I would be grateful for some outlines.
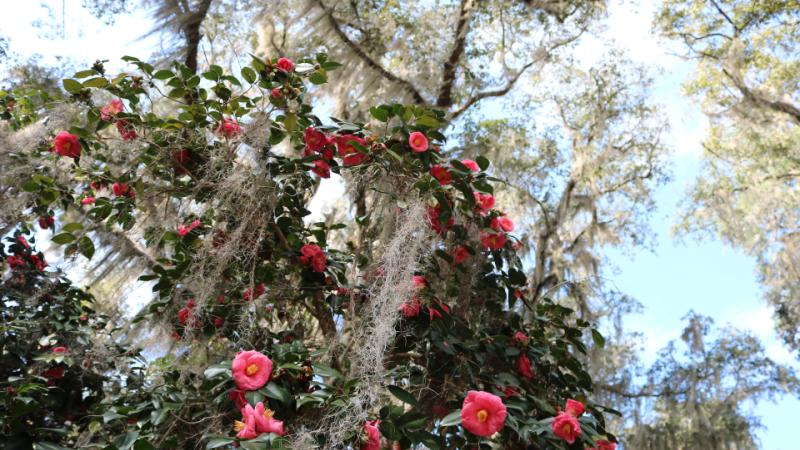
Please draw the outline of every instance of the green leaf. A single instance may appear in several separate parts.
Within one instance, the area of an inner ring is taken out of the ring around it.
[[[54,242],[61,245],[69,243],[75,240],[77,238],[71,233],[67,232],[63,232],[53,236],[51,239]]]
[[[98,75],[98,72],[92,69],[88,69],[88,70],[79,71],[72,76],[75,78],[86,78],[94,75]]]
[[[68,448],[60,446],[56,444],[48,442],[38,442],[33,444],[33,449],[36,450],[69,450]]]
[[[80,223],[72,222],[74,223],[70,223],[63,226],[62,231],[71,233],[77,231],[79,231],[83,229],[83,225]]]
[[[106,87],[109,83],[107,79],[103,77],[95,77],[83,82],[83,86],[89,88],[91,87],[98,88]]]
[[[423,117],[419,117],[416,121],[417,125],[420,125],[432,128],[437,128],[440,126],[440,122],[436,119],[430,116],[421,116]]]
[[[265,387],[260,390],[265,396],[279,401],[284,404],[288,404],[291,402],[292,398],[291,394],[284,388],[280,386],[273,382],[269,382]]]
[[[326,61],[321,63],[321,67],[327,71],[338,69],[340,67],[342,67],[342,64],[332,61]]]
[[[319,85],[323,84],[327,82],[327,78],[326,74],[324,70],[321,69],[316,71],[309,76],[309,81],[315,85]]]
[[[225,363],[221,364],[213,365],[207,368],[204,372],[204,378],[209,379],[214,378],[222,374],[230,374],[230,363]]]
[[[79,92],[83,89],[83,85],[79,82],[73,79],[66,78],[62,81],[64,88],[69,92],[74,94]]]
[[[301,64],[297,64],[295,68],[295,72],[301,74],[307,73],[312,71],[315,70],[315,66],[313,64],[305,63],[299,63]]]
[[[402,401],[413,406],[420,406],[417,400],[412,394],[397,386],[389,385],[387,388],[393,396]]]
[[[223,447],[232,444],[235,440],[228,438],[211,438],[206,445],[206,449],[213,449]]]
[[[598,347],[603,348],[605,345],[606,340],[605,339],[599,331],[595,329],[592,329],[591,332],[593,341]]]
[[[254,70],[248,67],[244,67],[241,71],[242,76],[248,83],[252,83],[256,80],[257,76]]]
[[[382,122],[386,122],[388,119],[388,111],[384,109],[376,107],[371,107],[369,111],[374,118]]]
[[[131,448],[138,438],[140,432],[136,431],[129,431],[123,436],[118,437],[113,443],[118,447],[119,450],[126,450]]]
[[[490,162],[486,157],[482,156],[478,156],[475,160],[481,170],[484,171],[489,167],[490,163]]]
[[[95,247],[91,239],[87,236],[82,236],[77,243],[79,252],[88,259],[91,259],[95,252]]]
[[[164,69],[160,70],[159,70],[154,73],[153,78],[160,80],[163,80],[171,78],[175,76],[175,75],[172,71]]]
[[[461,424],[461,409],[454,411],[449,414],[442,419],[439,426],[453,426]]]

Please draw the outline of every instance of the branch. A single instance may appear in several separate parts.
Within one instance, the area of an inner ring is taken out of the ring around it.
[[[444,63],[443,72],[442,83],[436,103],[437,107],[448,107],[453,104],[452,91],[456,76],[456,68],[460,59],[464,52],[469,23],[474,5],[474,0],[461,0],[459,17],[456,26],[453,47],[448,58]]]
[[[342,29],[339,23],[333,15],[333,9],[325,6],[322,0],[317,0],[318,6],[323,9],[329,24],[338,37],[368,66],[377,71],[381,76],[390,81],[397,84],[410,93],[416,104],[426,104],[426,102],[420,93],[412,83],[395,75],[387,70],[378,62],[368,55],[366,51],[350,38]]]
[[[212,0],[202,0],[198,6],[198,10],[189,14],[184,24],[184,31],[186,38],[186,57],[185,64],[193,73],[197,73],[197,58],[199,43],[203,36],[200,32],[200,27],[208,12]]]
[[[723,73],[729,78],[745,99],[760,107],[788,115],[796,122],[800,125],[800,109],[793,105],[787,102],[769,100],[760,96],[747,87],[741,78],[730,73],[727,69],[723,68]]]
[[[499,89],[486,91],[481,92],[471,97],[460,107],[451,114],[451,120],[455,119],[476,103],[486,98],[503,96],[509,92],[524,72],[537,61],[531,61],[520,69],[512,78],[507,81],[506,85]]]

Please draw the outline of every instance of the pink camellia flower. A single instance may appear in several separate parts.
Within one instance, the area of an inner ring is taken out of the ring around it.
[[[237,431],[237,437],[241,439],[252,439],[258,436],[259,434],[256,430],[256,420],[255,413],[253,412],[246,415],[245,416],[243,411],[242,421],[234,421],[234,430]],[[249,407],[252,411],[252,407],[246,404],[245,408]]]
[[[244,409],[251,409],[252,413],[255,417],[255,428],[258,433],[274,433],[280,436],[285,435],[284,424],[282,421],[273,418],[274,413],[272,410],[265,408],[262,402],[258,402],[254,408],[249,405],[250,404],[245,405]],[[243,410],[243,417],[245,414]]]
[[[290,72],[294,70],[295,64],[292,60],[284,57],[282,57],[278,59],[277,64],[278,69],[279,69],[285,72]]]
[[[528,380],[532,380],[534,378],[534,374],[532,368],[532,364],[530,360],[527,355],[521,354],[518,358],[516,364],[516,368],[519,375]]]
[[[456,265],[461,264],[469,258],[469,252],[465,246],[461,245],[454,248],[452,252],[452,256]]]
[[[464,166],[465,166],[472,171],[476,172],[480,171],[480,169],[478,165],[474,160],[468,159],[464,159],[460,161]]]
[[[44,256],[40,253],[39,255],[31,255],[30,258],[37,270],[42,271],[48,266],[47,262],[44,260]]]
[[[445,167],[441,165],[437,164],[430,169],[430,173],[433,177],[439,181],[440,185],[449,185],[452,181],[452,175],[450,171]]]
[[[90,205],[95,203],[96,202],[96,198],[94,197],[88,196],[90,197],[85,197],[81,200],[81,204],[84,205]]]
[[[241,127],[236,120],[229,118],[224,118],[218,125],[216,129],[217,133],[227,138],[234,138],[240,135],[242,131]]]
[[[48,229],[54,225],[55,221],[55,220],[53,216],[48,215],[46,216],[40,216],[38,219],[38,223],[41,229]]]
[[[495,203],[495,199],[493,195],[484,193],[475,192],[473,193],[475,202],[477,205],[477,210],[481,215],[485,215],[487,213],[493,208]]]
[[[182,224],[178,226],[178,227],[177,231],[179,236],[183,237],[185,236],[194,229],[198,227],[201,223],[199,219],[195,219],[195,220],[191,222],[188,226]]]
[[[583,403],[579,401],[571,399],[567,399],[565,407],[565,412],[571,415],[576,418],[583,414],[585,407]]]
[[[313,127],[306,127],[304,134],[304,140],[307,148],[315,152],[320,151],[328,142],[324,133],[320,131]]]
[[[418,131],[413,131],[409,136],[408,143],[412,150],[417,153],[425,152],[429,148],[429,143],[428,138],[422,133]]]
[[[551,425],[551,428],[554,434],[559,438],[565,441],[569,444],[572,444],[581,433],[581,429],[580,424],[576,418],[569,414],[562,412],[555,417]]]
[[[413,318],[418,316],[420,311],[420,301],[415,297],[408,301],[404,302],[400,307],[400,310],[405,317],[409,318]]]
[[[316,272],[324,272],[327,263],[327,259],[322,249],[318,245],[312,244],[304,244],[300,250],[301,256],[298,258],[301,264],[311,267]]]
[[[426,219],[431,228],[439,234],[443,234],[445,231],[450,229],[454,224],[454,218],[451,216],[446,224],[442,223],[440,217],[442,210],[441,205],[434,206],[436,207],[429,206],[426,211]]]
[[[255,298],[258,298],[265,293],[265,287],[263,283],[260,283],[255,286],[255,296],[252,288],[249,288],[244,291],[243,296],[244,300],[249,301]]]
[[[114,195],[120,197],[120,196],[135,197],[135,192],[128,184],[119,182],[113,183],[111,188]]]
[[[244,407],[247,403],[245,396],[245,391],[237,389],[233,389],[227,392],[227,396],[236,406],[236,407],[240,409]]]
[[[185,325],[189,319],[189,318],[193,311],[192,308],[188,307],[184,307],[179,310],[178,315],[178,322]]]
[[[483,391],[469,391],[463,403],[461,412],[462,424],[465,429],[478,436],[485,437],[491,436],[503,428],[507,412],[506,408],[501,398],[493,394]]]
[[[254,350],[238,352],[232,363],[232,374],[237,387],[242,390],[249,391],[260,389],[269,381],[273,366],[272,361],[265,355]]]
[[[114,123],[123,141],[131,141],[136,139],[137,135],[136,131],[134,127],[131,123],[126,120],[121,119]]]
[[[526,334],[521,331],[517,331],[514,335],[513,338],[514,342],[519,343],[517,344],[523,345],[527,344],[529,340],[529,338]]]
[[[328,162],[324,160],[316,160],[313,162],[314,166],[311,171],[321,178],[327,179],[330,178],[330,166]]]
[[[437,309],[432,306],[428,308],[429,314],[429,320],[432,321],[443,318],[441,312]],[[450,313],[450,308],[446,304],[442,303],[437,303],[441,310],[448,314]]]
[[[490,223],[490,227],[496,231],[500,231],[511,232],[514,228],[514,222],[505,215],[502,215],[491,219]]]
[[[214,326],[218,328],[221,327],[224,323],[224,319],[221,317],[217,316],[213,318],[213,322]]]
[[[56,354],[63,354],[67,352],[67,348],[64,346],[59,346],[52,349],[52,352]]]
[[[336,145],[338,150],[339,156],[343,158],[343,162],[345,166],[352,166],[360,164],[365,161],[368,155],[359,151],[354,144],[364,147],[368,146],[366,140],[358,136],[350,134],[340,135],[336,140]]]
[[[113,99],[107,104],[102,107],[100,111],[100,115],[102,120],[107,122],[112,120],[116,115],[124,110],[124,105],[120,99]]]
[[[22,245],[25,249],[29,249],[31,248],[24,236],[20,235],[16,237],[16,239],[19,244]]]
[[[362,450],[380,450],[380,432],[378,426],[381,421],[368,421],[364,424],[363,429],[366,435],[366,441],[362,441],[360,448]]]
[[[62,157],[78,158],[81,154],[81,146],[77,136],[65,131],[61,131],[55,136],[51,150],[53,152]]]
[[[504,390],[503,388],[505,398],[508,399],[519,394],[518,390],[514,387],[509,385],[510,386],[505,386]]]
[[[283,93],[281,89],[279,88],[273,88],[270,92],[270,96],[277,99],[281,98],[283,95]]]
[[[416,290],[417,289],[422,289],[426,287],[427,285],[427,281],[425,277],[421,275],[413,275],[412,278],[412,282]]]
[[[616,443],[604,439],[600,439],[595,442],[595,447],[593,447],[587,450],[616,450]]]
[[[26,264],[24,259],[18,256],[13,255],[9,255],[6,259],[7,262],[9,266],[12,270],[24,268]]]
[[[507,238],[504,233],[490,233],[482,232],[480,236],[480,240],[484,248],[492,250],[498,250],[503,248],[506,242]]]

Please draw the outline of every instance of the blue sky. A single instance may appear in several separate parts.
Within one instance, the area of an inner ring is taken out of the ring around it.
[[[669,47],[651,35],[650,22],[658,2],[644,0],[639,5],[623,0],[612,0],[608,28],[597,33],[580,46],[578,51],[585,63],[590,64],[594,56],[601,54],[607,40],[613,40],[627,51],[632,60],[662,69],[655,76],[654,100],[661,104],[672,125],[667,141],[673,148],[673,180],[658,190],[656,199],[659,209],[651,223],[657,235],[654,251],[636,250],[632,256],[609,250],[606,256],[616,270],[606,275],[618,289],[635,298],[645,306],[643,312],[626,320],[631,329],[643,333],[642,355],[645,362],[651,362],[658,350],[668,341],[679,337],[683,325],[681,318],[690,310],[713,317],[718,325],[730,324],[751,331],[761,339],[769,356],[781,362],[795,364],[791,354],[783,347],[773,332],[771,313],[762,300],[753,259],[715,240],[698,242],[689,236],[681,241],[671,238],[671,228],[677,219],[678,205],[698,171],[701,152],[700,142],[705,132],[705,120],[695,104],[681,96],[680,84],[692,73],[692,65],[674,56]],[[56,55],[67,55],[79,62],[90,63],[96,59],[110,59],[108,67],[113,70],[123,67],[118,58],[125,54],[147,56],[158,44],[157,36],[138,39],[151,26],[145,11],[139,10],[129,17],[120,18],[113,27],[94,25],[98,22],[80,8],[79,0],[66,0],[65,33],[50,32],[59,38],[52,39],[34,32],[33,21],[47,17],[47,10],[39,7],[36,1],[0,0],[0,6],[7,15],[1,33],[11,39],[11,49],[22,55],[42,54],[44,63],[57,63]],[[793,450],[793,415],[788,411],[800,411],[800,400],[785,396],[778,404],[764,402],[755,406],[764,426],[759,434],[764,450]],[[60,18],[62,1],[49,0],[54,16]]]

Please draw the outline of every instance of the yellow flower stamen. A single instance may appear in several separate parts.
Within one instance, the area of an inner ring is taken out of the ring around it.
[[[271,409],[265,409],[264,413],[263,414],[264,418],[270,419],[273,417],[274,413]]]
[[[252,376],[256,374],[259,370],[259,369],[258,365],[254,364],[249,364],[251,365],[247,366],[246,371],[245,371],[248,376]]]
[[[477,413],[477,418],[480,423],[481,423],[485,422],[488,418],[489,415],[487,411],[485,410],[479,410]]]
[[[237,420],[238,421],[234,421],[234,429],[237,433],[238,432],[242,431],[245,427],[246,426],[245,423],[242,422]]]

